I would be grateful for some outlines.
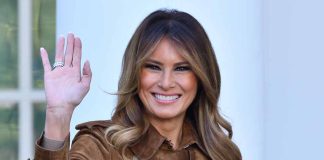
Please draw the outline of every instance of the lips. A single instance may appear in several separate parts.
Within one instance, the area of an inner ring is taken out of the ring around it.
[[[173,102],[180,98],[180,95],[176,94],[172,95],[166,95],[155,93],[153,93],[153,95],[158,102],[167,103]]]

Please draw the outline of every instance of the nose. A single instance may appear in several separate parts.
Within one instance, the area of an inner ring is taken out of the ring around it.
[[[164,90],[169,90],[167,89],[173,88],[175,87],[175,83],[174,74],[173,76],[172,71],[163,71],[163,73],[161,75],[160,80],[158,84],[158,86]]]

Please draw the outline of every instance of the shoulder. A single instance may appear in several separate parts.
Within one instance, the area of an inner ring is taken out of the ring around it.
[[[110,120],[99,120],[97,121],[91,121],[79,124],[75,127],[78,131],[79,130],[74,139],[74,141],[80,137],[85,137],[83,136],[89,137],[96,138],[94,139],[102,140],[106,141],[105,134],[105,130],[110,126],[113,124]]]
[[[119,157],[119,154],[117,150],[115,150],[113,146],[109,143],[107,137],[106,139],[105,130],[114,123],[108,120],[104,120],[102,121],[92,121],[76,125],[76,129],[79,130],[72,142],[72,145],[71,152],[70,156],[75,157],[78,155],[82,154],[82,156],[87,157],[93,157],[90,159],[109,159]]]
[[[99,139],[105,139],[105,132],[106,128],[107,128],[112,125],[112,122],[109,120],[100,120],[96,121],[91,121],[83,123],[76,125],[75,129],[79,130],[75,137],[74,138],[74,142],[78,137],[82,136],[86,136],[88,137],[90,136]]]
[[[78,130],[87,129],[99,128],[103,129],[107,128],[113,124],[111,120],[98,120],[96,121],[91,121],[83,123],[76,125],[76,127],[74,127]]]

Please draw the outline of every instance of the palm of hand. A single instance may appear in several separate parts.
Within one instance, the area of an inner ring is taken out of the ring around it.
[[[67,43],[66,52],[64,56],[64,37],[60,38],[57,43],[55,60],[58,62],[64,62],[64,66],[52,69],[49,63],[48,55],[45,49],[41,49],[41,54],[43,63],[44,71],[44,75],[45,91],[47,103],[47,109],[53,111],[67,111],[72,113],[75,107],[80,104],[82,100],[85,96],[89,90],[90,86],[91,76],[92,74],[88,60],[84,65],[83,69],[83,73],[81,76],[81,69],[80,65],[81,59],[81,42],[79,38],[74,38],[73,34],[69,34],[67,39]]]
[[[44,75],[45,85],[45,91],[47,99],[48,106],[53,107],[73,107],[70,109],[74,109],[75,106],[79,105],[81,101],[89,90],[89,87],[86,86],[81,83],[80,78],[80,74],[76,73],[75,69],[73,68],[66,67],[62,68],[58,68],[51,72]]]

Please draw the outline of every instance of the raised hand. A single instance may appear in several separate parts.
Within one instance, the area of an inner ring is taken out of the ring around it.
[[[70,33],[67,37],[67,44],[66,49],[64,54],[65,37],[60,37],[57,43],[56,48],[55,62],[56,66],[52,69],[46,50],[42,48],[40,49],[44,70],[44,75],[45,91],[47,103],[46,113],[45,132],[45,136],[48,138],[58,140],[62,140],[68,135],[69,131],[70,121],[74,110],[77,105],[79,105],[82,100],[88,92],[90,87],[91,77],[92,75],[89,62],[87,60],[84,64],[82,74],[81,73],[81,63],[82,47],[81,40]]]

